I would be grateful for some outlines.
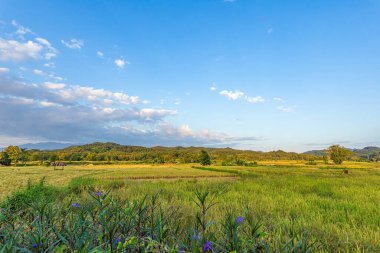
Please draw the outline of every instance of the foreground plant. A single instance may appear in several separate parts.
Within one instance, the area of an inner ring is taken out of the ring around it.
[[[29,199],[18,211],[15,205],[9,205],[10,199],[0,213],[0,252],[149,252],[284,252],[311,252],[314,248],[314,242],[303,236],[298,235],[294,230],[290,230],[288,240],[283,243],[280,248],[273,247],[262,230],[261,223],[255,219],[252,212],[246,211],[238,214],[231,210],[226,210],[223,219],[218,223],[210,219],[209,211],[216,206],[218,197],[223,194],[224,190],[213,193],[206,190],[196,190],[194,201],[197,210],[195,216],[190,216],[190,220],[181,216],[178,207],[161,205],[159,194],[146,195],[141,198],[132,200],[114,198],[109,190],[105,191],[98,189],[88,193],[87,198],[79,198],[75,195],[58,202],[53,202],[48,198]]]

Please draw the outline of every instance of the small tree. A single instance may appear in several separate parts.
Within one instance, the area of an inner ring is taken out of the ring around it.
[[[342,164],[343,161],[347,159],[352,152],[350,150],[343,147],[339,145],[331,145],[328,150],[330,155],[331,160],[336,164]]]
[[[202,150],[201,151],[199,157],[199,161],[202,166],[209,165],[211,164],[211,159],[208,153],[206,152],[208,151]]]
[[[324,164],[328,164],[329,160],[328,156],[327,155],[323,155],[323,158],[322,156]]]
[[[3,151],[6,152],[8,154],[9,158],[14,165],[16,166],[22,155],[22,150],[17,146],[9,146]]]
[[[9,155],[5,152],[0,152],[0,165],[9,166],[11,164],[11,160],[9,159]]]

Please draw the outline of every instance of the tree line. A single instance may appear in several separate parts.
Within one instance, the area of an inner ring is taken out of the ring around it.
[[[114,143],[98,143],[67,147],[63,149],[53,150],[26,150],[16,146],[10,146],[4,149],[0,154],[0,164],[5,165],[27,164],[25,163],[35,162],[39,164],[48,164],[52,162],[61,161],[74,162],[87,161],[112,163],[121,161],[128,162],[155,163],[159,164],[166,163],[199,163],[204,159],[205,155],[209,156],[210,161],[224,165],[255,165],[256,161],[269,160],[300,160],[311,161],[323,159],[319,156],[308,154],[302,154],[291,152],[286,152],[281,150],[275,151],[265,152],[245,150],[237,150],[229,148],[213,148],[191,147],[157,147],[125,146]],[[349,150],[337,145],[333,145],[328,151],[329,158],[338,164],[342,162],[346,159],[353,159],[352,154]]]

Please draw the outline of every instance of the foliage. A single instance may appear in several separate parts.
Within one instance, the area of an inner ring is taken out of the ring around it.
[[[342,164],[344,160],[346,160],[352,153],[350,150],[343,147],[339,145],[333,145],[329,147],[329,152],[331,160],[336,164]]]
[[[195,216],[182,216],[179,207],[166,207],[161,203],[158,192],[152,195],[145,195],[137,199],[119,199],[111,195],[110,191],[104,191],[98,189],[81,198],[75,197],[58,202],[47,201],[43,199],[29,202],[28,206],[16,211],[6,206],[0,211],[0,247],[3,252],[167,252],[276,252],[310,252],[317,247],[314,240],[298,240],[300,234],[292,230],[279,245],[272,245],[267,235],[262,229],[260,221],[249,211],[237,215],[233,210],[226,210],[220,223],[213,221],[209,216],[209,212],[218,204],[217,199],[226,191],[211,192],[207,190],[196,190],[194,199],[197,209]]]
[[[28,180],[28,184],[25,190],[21,190],[14,192],[10,197],[9,195],[3,203],[2,202],[2,207],[10,211],[15,212],[22,212],[32,203],[43,201],[47,203],[53,202],[53,201],[58,199],[60,193],[58,189],[54,187],[45,185],[45,178],[43,178],[36,184],[32,184],[32,182]]]
[[[247,161],[274,160],[286,159],[291,160],[307,160],[310,158],[316,158],[316,156],[307,154],[299,154],[291,152],[285,152],[280,150],[268,152],[263,152],[247,150],[237,150],[229,148],[212,148],[190,147],[154,147],[150,148],[138,146],[125,146],[114,143],[99,143],[68,147],[63,149],[47,151],[41,150],[28,150],[25,152],[28,161],[53,161],[57,160],[70,162],[74,163],[82,161],[102,162],[107,163],[130,162],[157,163],[155,164],[170,163],[195,163],[199,162],[199,153],[203,150],[207,152],[215,161],[222,162],[232,165]]]
[[[156,202],[164,211],[164,215],[171,215],[168,210],[176,210],[176,215],[189,238],[194,236],[195,218],[199,210],[194,202],[194,189],[204,192],[210,192],[206,200],[206,204],[215,194],[217,204],[207,211],[206,220],[211,222],[209,232],[214,233],[221,245],[230,245],[230,241],[220,235],[232,230],[233,226],[225,227],[229,212],[237,219],[240,215],[244,220],[237,228],[241,244],[254,245],[256,241],[255,236],[247,236],[254,233],[255,223],[258,223],[259,230],[255,235],[263,234],[258,238],[258,243],[264,239],[272,251],[279,252],[286,245],[287,250],[310,239],[318,238],[320,248],[313,252],[380,252],[380,246],[380,205],[380,192],[378,188],[380,163],[345,162],[344,166],[334,165],[305,166],[304,161],[296,161],[267,162],[263,161],[256,167],[236,166],[199,166],[195,168],[190,165],[127,165],[69,166],[63,171],[55,171],[51,168],[39,166],[0,168],[0,198],[5,199],[5,194],[22,188],[27,177],[36,183],[41,176],[46,175],[46,187],[53,185],[61,187],[48,196],[53,196],[53,202],[48,203],[58,210],[75,202],[82,207],[92,199],[86,192],[96,193],[99,189],[112,189],[112,194],[119,201],[133,202],[142,200],[147,193],[148,199],[160,192]],[[209,239],[216,253],[220,250],[214,241]],[[23,210],[29,210],[34,203],[27,200],[28,204]],[[350,169],[350,175],[342,175],[342,169]],[[229,189],[221,195],[217,195],[226,185]],[[258,244],[256,252],[262,251],[263,245]],[[61,221],[66,219],[67,214],[56,220]],[[42,206],[44,198],[37,198]]]
[[[0,152],[0,165],[8,166],[11,165],[11,161],[9,157],[8,153],[7,153],[3,151],[4,152]]]
[[[202,166],[210,165],[211,163],[211,159],[209,155],[206,150],[201,150],[199,156],[199,161]]]
[[[9,158],[14,165],[16,165],[22,156],[22,150],[17,146],[8,146],[8,147],[4,149],[4,152],[8,154]]]

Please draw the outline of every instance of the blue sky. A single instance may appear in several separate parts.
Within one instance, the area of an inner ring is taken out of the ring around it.
[[[271,150],[302,151],[326,147],[335,143],[350,147],[361,147],[380,144],[380,13],[380,0],[290,1],[216,0],[200,1],[17,1],[0,0],[0,146],[33,142],[50,141],[81,143],[97,141],[110,141],[135,145],[186,145],[228,147],[258,150]]]

